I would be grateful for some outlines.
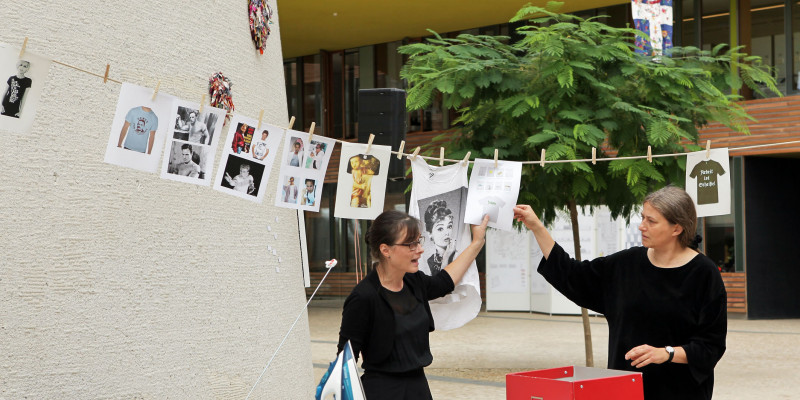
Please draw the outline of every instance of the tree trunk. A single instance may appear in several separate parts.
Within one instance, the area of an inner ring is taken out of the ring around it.
[[[591,329],[587,309],[582,307],[581,308],[581,313],[584,331],[586,366],[589,367],[593,367],[593,355]],[[578,213],[576,203],[574,200],[568,202],[570,214],[573,236],[575,260],[581,261],[581,251],[578,218]]]

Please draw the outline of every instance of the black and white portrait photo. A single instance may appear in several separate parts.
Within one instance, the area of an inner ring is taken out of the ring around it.
[[[420,214],[421,230],[425,238],[424,251],[422,258],[431,275],[435,275],[445,266],[451,262],[457,255],[457,239],[461,237],[464,226],[463,216],[467,190],[464,186],[446,193],[418,200]]]
[[[216,127],[216,123],[219,117],[214,113],[205,112],[199,113],[198,109],[181,106],[177,107],[177,115],[175,115],[175,125],[172,138],[199,144],[210,144],[214,138]]]
[[[170,126],[161,169],[161,178],[205,186],[210,186],[213,166],[217,147],[218,137],[224,123],[225,111],[214,107],[205,107],[199,113],[200,105],[175,98],[171,108],[170,118],[164,123]]]
[[[203,166],[207,165],[206,160],[208,147],[198,144],[175,140],[172,143],[171,149],[168,155],[168,173],[179,176],[201,180],[206,180],[208,176],[207,172]]]
[[[19,55],[20,50],[5,44],[0,44],[0,97],[0,130],[7,130],[20,133],[28,133],[32,125],[43,86],[46,81],[51,61],[26,51],[20,59]]]
[[[230,155],[225,166],[223,171],[219,172],[223,174],[221,186],[230,190],[241,197],[249,196],[254,198],[258,195],[259,189],[262,184],[262,179],[264,172],[264,165],[234,155]]]

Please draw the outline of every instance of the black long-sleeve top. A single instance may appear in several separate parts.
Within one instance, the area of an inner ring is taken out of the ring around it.
[[[384,294],[380,289],[381,285],[377,272],[373,270],[355,287],[344,303],[339,338],[338,351],[342,351],[347,341],[350,340],[354,355],[358,358],[360,354],[363,358],[362,366],[372,365],[377,366],[386,361],[393,349],[395,336],[395,320],[394,312]],[[444,270],[432,277],[420,271],[413,273],[406,273],[403,279],[404,284],[424,307],[429,321],[428,332],[432,332],[435,327],[428,300],[439,298],[453,291],[455,287],[454,283],[448,272]]]
[[[579,262],[571,258],[557,243],[547,259],[541,261],[538,270],[556,289],[580,306],[605,315],[609,325],[608,368],[642,372],[645,400],[668,400],[711,400],[714,381],[713,369],[724,353],[727,327],[726,293],[719,270],[708,257],[699,254],[687,264],[676,268],[660,268],[653,265],[647,256],[647,248],[636,247],[592,260]],[[637,369],[624,356],[632,348],[645,344],[656,347],[681,346],[685,350],[688,364],[667,363],[650,365]]]

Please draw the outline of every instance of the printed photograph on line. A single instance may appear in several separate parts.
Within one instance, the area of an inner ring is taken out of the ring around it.
[[[374,219],[382,212],[384,203],[389,161],[391,156],[391,147],[372,145],[369,153],[366,153],[366,144],[350,143],[343,143],[341,153],[336,201],[335,217],[355,219]]]
[[[174,99],[170,121],[174,121],[167,136],[164,157],[162,163],[161,178],[205,186],[210,186],[213,167],[216,153],[218,138],[224,122],[225,110],[208,106],[203,108],[203,112],[199,112],[200,104]]]
[[[298,131],[290,131],[286,135],[287,139],[284,143],[282,153],[277,156],[282,158],[279,179],[280,183],[276,189],[275,205],[279,207],[296,209],[306,211],[319,212],[320,206],[318,200],[321,195],[329,161],[336,144],[334,139],[319,136],[315,136],[309,141],[309,134]],[[289,185],[289,178],[293,179],[293,183]]]
[[[234,115],[231,119],[229,124],[228,133],[222,146],[222,151],[214,182],[214,189],[251,201],[262,203],[275,155],[274,149],[282,139],[282,129],[263,123],[257,133],[258,120],[240,115]],[[250,141],[245,144],[245,139],[249,135]]]
[[[242,195],[256,197],[261,184],[265,166],[234,155],[228,157],[227,162],[224,168],[221,172],[223,175],[223,179],[221,186]]]
[[[161,92],[153,99],[154,89],[123,83],[121,88],[114,119],[111,128],[104,162],[149,172],[156,172],[169,126],[168,120],[173,103],[174,97]]]
[[[36,111],[42,90],[47,80],[51,61],[45,58],[26,51],[20,59],[19,57],[20,49],[6,44],[0,44],[0,94],[3,98],[0,102],[0,131],[6,130],[19,133],[29,133],[36,115]]]

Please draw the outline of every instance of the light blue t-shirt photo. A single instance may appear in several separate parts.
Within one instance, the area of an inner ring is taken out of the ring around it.
[[[125,138],[124,147],[137,152],[146,153],[151,132],[157,131],[158,125],[158,118],[154,112],[150,111],[146,111],[140,106],[131,109],[127,114],[124,120],[130,124],[130,126]]]

